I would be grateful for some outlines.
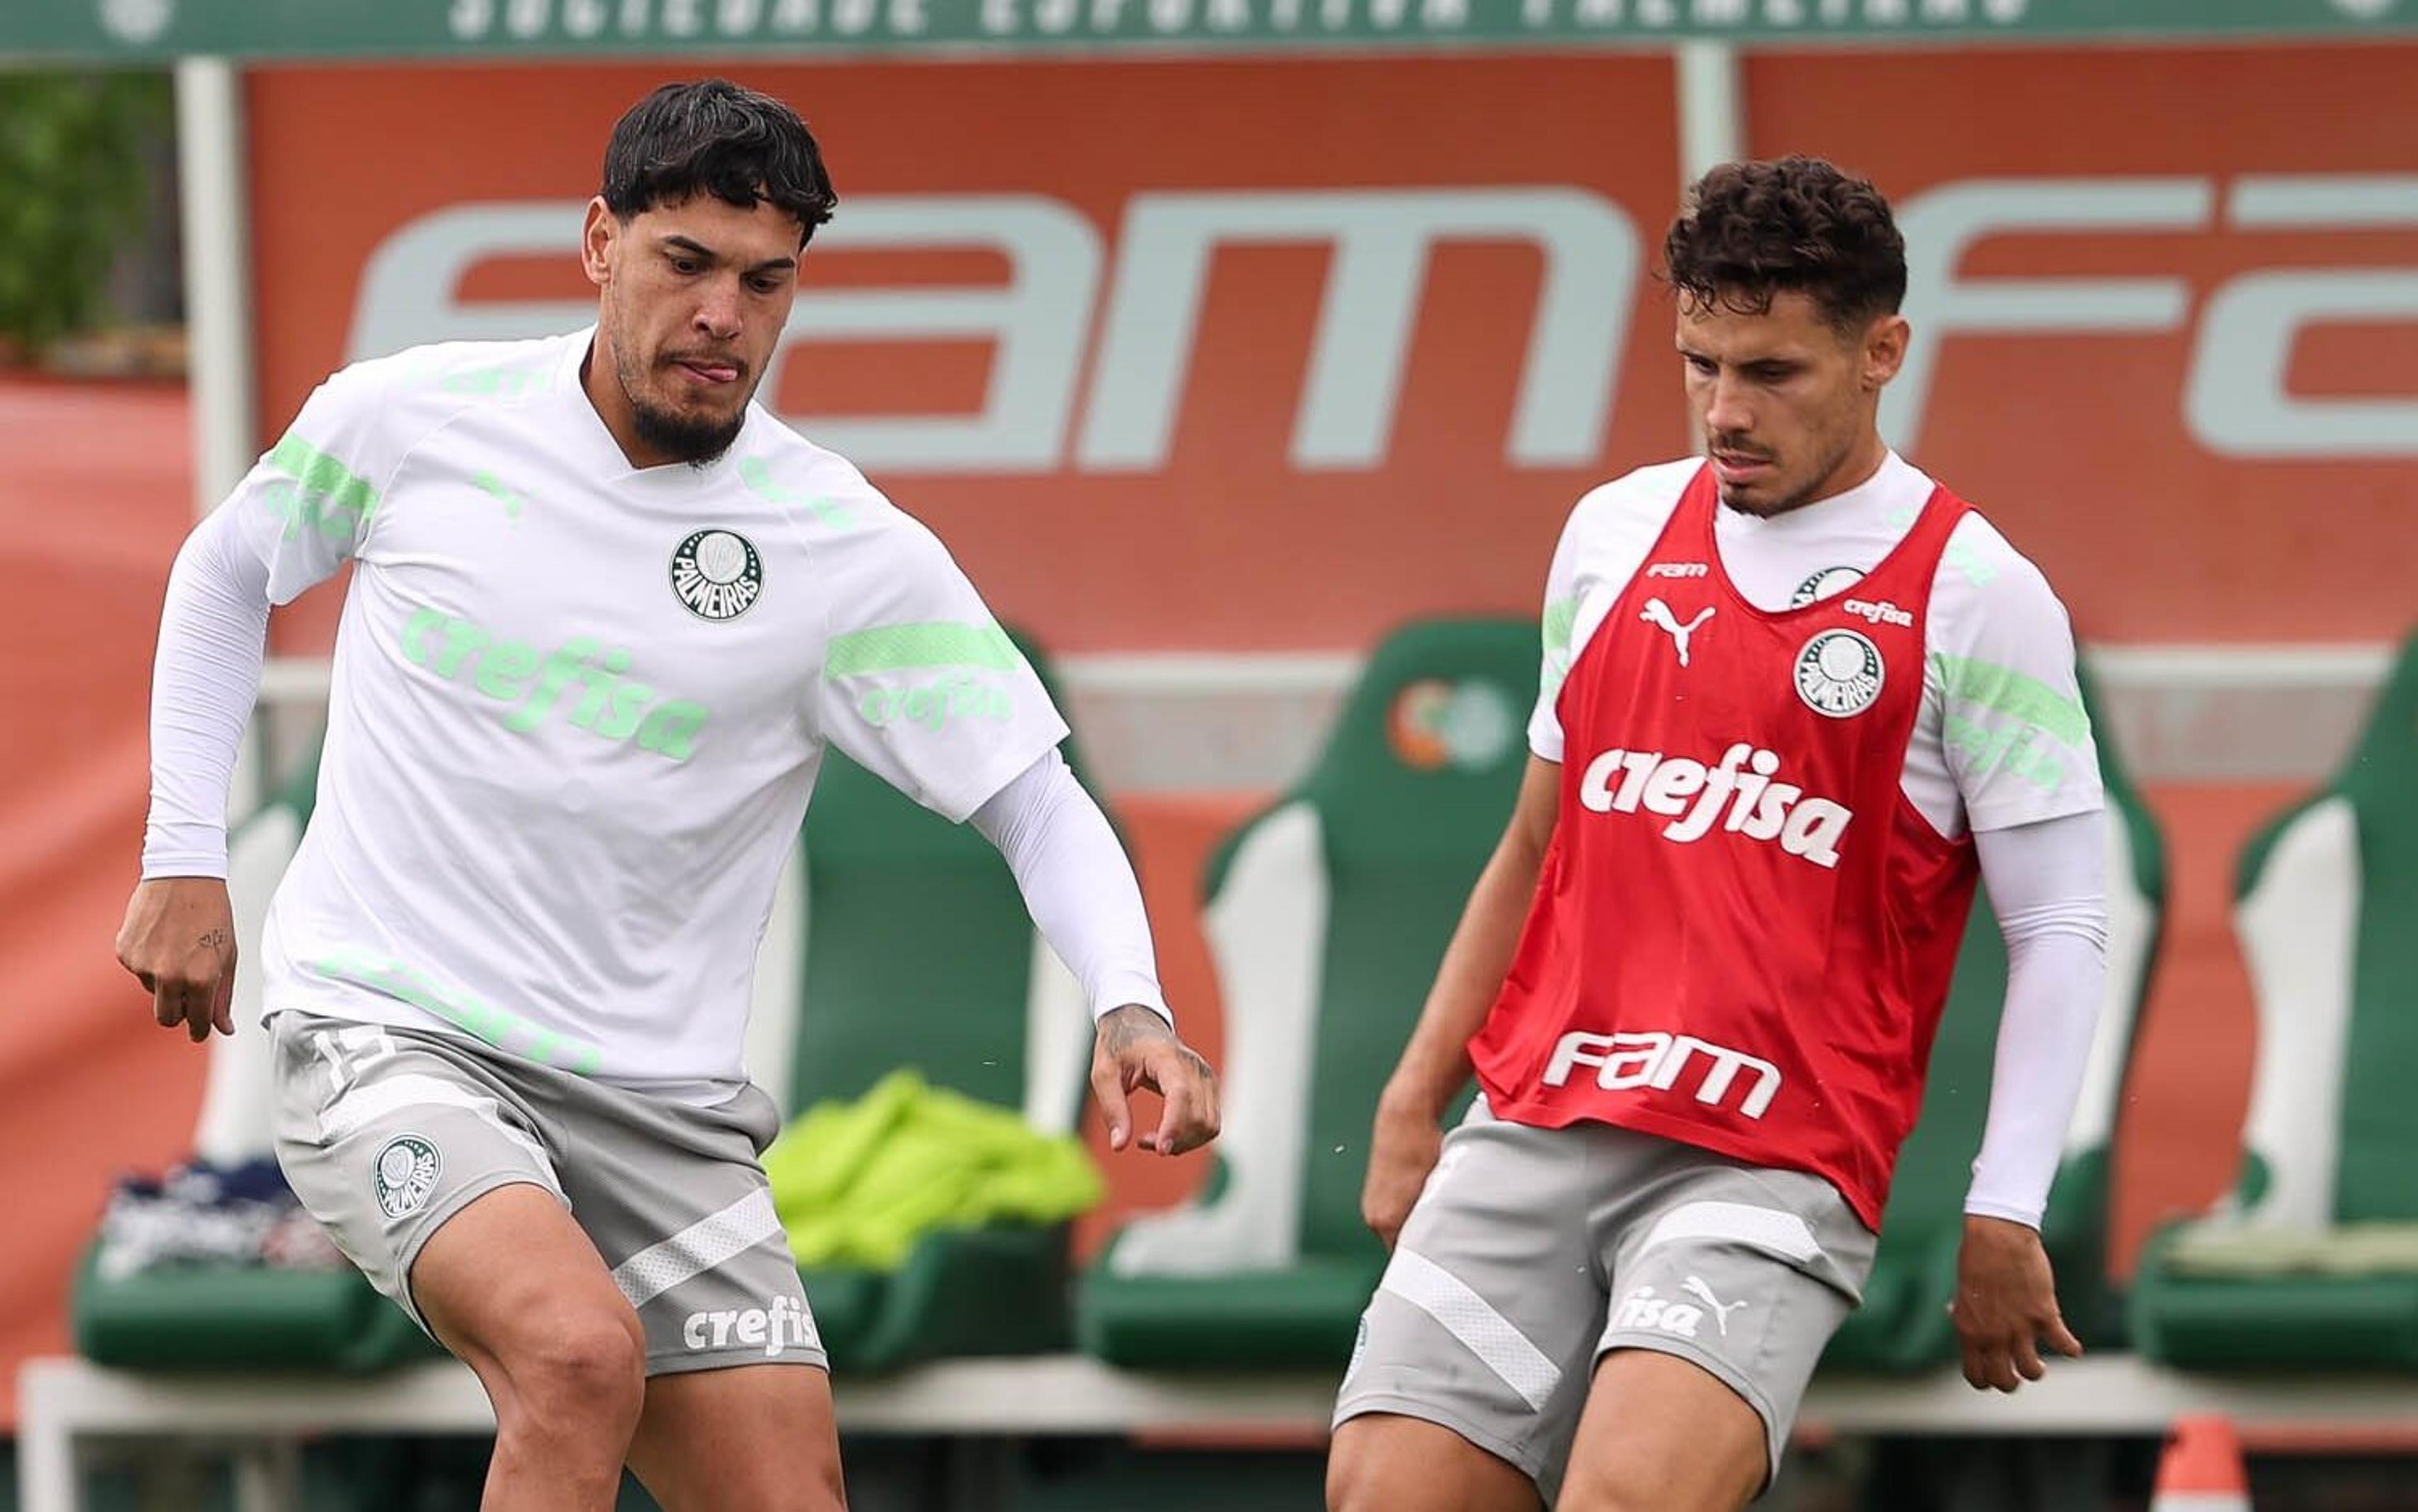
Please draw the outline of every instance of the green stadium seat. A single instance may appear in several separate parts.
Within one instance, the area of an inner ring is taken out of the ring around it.
[[[2406,643],[2358,745],[2327,787],[2275,818],[2246,848],[2237,878],[2235,924],[2250,970],[2259,1022],[2242,1178],[2213,1213],[2159,1232],[2145,1249],[2130,1301],[2135,1339],[2144,1354],[2179,1367],[2418,1369],[2418,1181],[2410,1164],[2418,1145],[2418,1103],[2409,1087],[2418,1058],[2418,636]]]
[[[1004,860],[976,830],[934,816],[832,748],[827,751],[799,849],[785,877],[760,956],[747,1057],[751,1075],[793,1116],[819,1101],[858,1098],[891,1070],[911,1065],[930,1083],[1023,1112],[1044,1133],[1072,1133],[1087,1092],[1092,1023],[1080,989],[1037,933]],[[940,1356],[1042,1352],[1069,1347],[1067,1226],[1003,1226],[928,1234],[895,1273],[819,1266],[801,1272],[811,1307],[835,1367],[868,1371]],[[1018,645],[1057,695],[1045,660],[1021,637]],[[1082,775],[1071,740],[1061,750]]]
[[[71,1315],[77,1348],[96,1363],[127,1368],[302,1369],[364,1373],[436,1353],[436,1348],[406,1316],[352,1269],[315,1272],[241,1267],[180,1267],[110,1281],[97,1272],[98,1243],[84,1256],[74,1283]],[[230,835],[228,881],[241,949],[234,1008],[237,1034],[210,1041],[207,1083],[195,1138],[195,1155],[222,1166],[269,1154],[273,1147],[269,1121],[272,1060],[268,1037],[257,1025],[261,988],[255,946],[269,897],[299,841],[315,793],[315,757]]]
[[[1378,1095],[1409,1034],[1471,888],[1507,823],[1526,759],[1523,722],[1537,685],[1539,655],[1534,621],[1483,619],[1426,622],[1401,630],[1380,646],[1348,698],[1322,756],[1302,783],[1227,841],[1209,865],[1205,924],[1225,1005],[1224,1133],[1210,1187],[1190,1205],[1130,1223],[1081,1278],[1076,1306],[1084,1350],[1125,1367],[1341,1367],[1385,1257],[1358,1213],[1368,1139]]]
[[[1977,896],[1932,1053],[1923,1104],[1915,1129],[1901,1149],[1875,1264],[1861,1305],[1834,1336],[1822,1363],[1829,1371],[1914,1372],[1953,1361],[1959,1349],[1947,1308],[1953,1296],[1966,1193],[1983,1128],[2008,964],[1998,926],[1984,892]],[[2081,1091],[2042,1228],[2067,1323],[2092,1348],[2121,1342],[2123,1311],[2107,1279],[2110,1149],[2160,935],[2165,888],[2164,845],[2142,800],[2127,775],[2104,722],[2093,718],[2108,809],[2109,928],[2106,991]],[[2082,686],[2087,708],[2096,703],[2087,676]]]

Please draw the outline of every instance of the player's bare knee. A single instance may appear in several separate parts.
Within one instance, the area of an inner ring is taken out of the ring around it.
[[[542,1426],[575,1421],[619,1425],[625,1438],[643,1406],[645,1357],[643,1335],[635,1316],[626,1308],[557,1306],[533,1315],[512,1345],[498,1352],[516,1407]]]

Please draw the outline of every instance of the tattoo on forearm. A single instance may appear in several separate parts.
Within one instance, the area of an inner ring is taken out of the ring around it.
[[[1099,1022],[1100,1046],[1112,1058],[1136,1046],[1155,1041],[1171,1044],[1189,1071],[1203,1081],[1213,1079],[1215,1075],[1205,1060],[1177,1038],[1167,1022],[1152,1010],[1137,1005],[1127,1005],[1110,1012]]]
[[[213,928],[201,933],[197,942],[201,947],[214,949],[225,947],[232,942],[230,932],[223,928]]]
[[[1144,1042],[1155,1040],[1171,1041],[1175,1037],[1167,1022],[1149,1009],[1136,1005],[1127,1005],[1113,1010],[1102,1017],[1098,1026],[1101,1046],[1113,1056]]]

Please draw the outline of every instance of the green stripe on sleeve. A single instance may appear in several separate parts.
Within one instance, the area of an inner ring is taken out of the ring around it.
[[[1577,597],[1573,595],[1551,601],[1545,605],[1541,626],[1542,644],[1547,653],[1568,655],[1569,637],[1574,627],[1578,603]]]
[[[1932,656],[1947,699],[1999,712],[2041,729],[2070,746],[2079,746],[2089,735],[2089,720],[2079,699],[2015,669],[1989,662],[1940,653]]]
[[[325,500],[322,509],[351,515],[356,520],[365,521],[375,510],[378,495],[366,480],[352,472],[342,461],[312,445],[298,435],[288,431],[267,459],[272,466],[297,481],[305,497]]]
[[[1013,670],[1022,661],[1008,634],[995,623],[940,622],[885,626],[848,633],[833,638],[827,649],[824,671],[827,680],[875,673],[942,667],[971,667],[998,671]]]

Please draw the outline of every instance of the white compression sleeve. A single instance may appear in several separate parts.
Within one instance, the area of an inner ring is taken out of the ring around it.
[[[1053,748],[973,812],[969,821],[1001,850],[1044,938],[1079,983],[1094,1018],[1123,1005],[1140,1004],[1172,1022],[1158,979],[1147,916],[1135,873],[1107,817]]]
[[[142,865],[143,877],[225,877],[227,801],[237,748],[257,696],[269,608],[269,566],[240,542],[235,511],[222,508],[193,530],[177,556],[166,590],[156,655],[150,715],[151,796]]]
[[[2107,913],[2105,811],[2095,810],[2009,828],[1974,832],[1982,874],[2006,943],[2009,967],[1986,1125],[1964,1211],[2039,1227],[2084,1076],[2104,993]]]

